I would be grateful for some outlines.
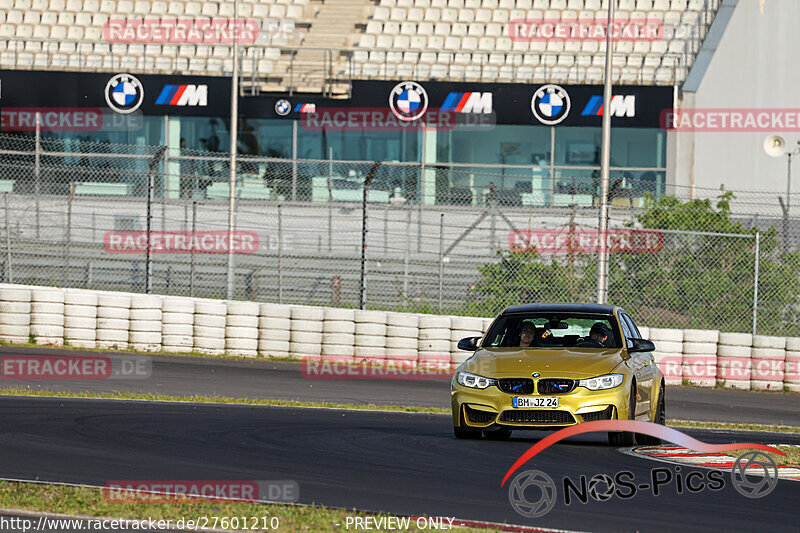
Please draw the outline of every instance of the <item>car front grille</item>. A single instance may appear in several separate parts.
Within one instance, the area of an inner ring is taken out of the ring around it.
[[[612,419],[613,413],[613,408],[614,407],[610,406],[605,409],[606,410],[588,413],[581,415],[584,422],[588,422],[602,420],[608,420]]]
[[[469,422],[477,424],[487,424],[493,421],[496,415],[497,414],[484,411],[477,410],[472,408],[468,406],[465,406],[465,413],[467,418]]]
[[[540,379],[537,384],[538,392],[540,394],[565,394],[570,392],[576,388],[576,381],[571,379],[559,378],[548,378],[546,379]]]
[[[498,380],[498,388],[503,392],[513,394],[533,394],[534,388],[533,380],[529,378],[504,378]]]
[[[574,418],[568,411],[556,410],[507,410],[502,413],[499,420],[500,422],[521,423],[563,424],[571,424],[575,422]]]

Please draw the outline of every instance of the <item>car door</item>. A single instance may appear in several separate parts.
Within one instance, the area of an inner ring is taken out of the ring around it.
[[[637,360],[637,367],[641,367],[637,377],[637,386],[639,397],[637,408],[637,414],[646,415],[652,407],[652,395],[655,364],[653,356],[651,352],[638,352],[634,354]],[[627,329],[630,333],[632,338],[641,338],[641,334],[630,316],[623,312],[620,315],[621,322],[626,326],[623,330]]]
[[[650,392],[652,385],[652,373],[650,370],[649,358],[647,353],[637,352],[629,353],[630,357],[628,363],[636,378],[636,383],[637,387],[636,394],[636,418],[647,418],[650,407]],[[618,317],[625,341],[626,348],[630,350],[633,346],[632,338],[638,338],[632,327],[632,323],[625,313],[620,313]]]

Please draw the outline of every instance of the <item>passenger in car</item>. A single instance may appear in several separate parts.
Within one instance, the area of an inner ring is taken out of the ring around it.
[[[520,347],[529,347],[533,346],[537,331],[535,324],[531,322],[524,322],[520,334]]]

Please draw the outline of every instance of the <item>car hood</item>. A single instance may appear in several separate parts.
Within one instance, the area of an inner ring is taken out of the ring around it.
[[[543,377],[561,377],[577,379],[594,377],[611,372],[623,362],[623,349],[563,348],[548,349],[538,348],[533,349],[515,348],[480,348],[464,365],[465,371],[488,377],[517,377],[528,376],[537,371]]]

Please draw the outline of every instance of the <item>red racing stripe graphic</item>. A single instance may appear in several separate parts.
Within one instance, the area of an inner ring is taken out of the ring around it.
[[[176,93],[170,102],[169,105],[177,105],[182,95],[186,89],[187,85],[180,85],[177,90]]]
[[[572,436],[590,432],[625,431],[649,435],[700,452],[721,452],[745,449],[756,449],[773,452],[785,456],[783,452],[775,448],[761,444],[752,443],[708,444],[693,438],[675,429],[649,422],[629,420],[606,420],[604,421],[586,422],[568,427],[549,435],[534,445],[521,456],[510,468],[501,482],[501,486],[525,463],[542,451],[563,439]]]

